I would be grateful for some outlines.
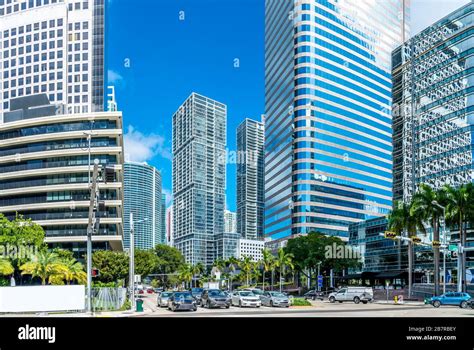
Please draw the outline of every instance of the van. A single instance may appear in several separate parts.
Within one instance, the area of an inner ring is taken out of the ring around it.
[[[329,302],[334,303],[337,301],[341,303],[345,301],[352,301],[356,304],[359,304],[361,302],[364,304],[373,301],[373,289],[365,287],[348,287],[340,289],[340,290],[329,295]]]

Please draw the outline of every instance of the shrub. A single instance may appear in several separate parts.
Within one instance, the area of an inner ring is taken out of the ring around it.
[[[292,306],[311,306],[312,304],[307,300],[300,298],[294,298],[292,304]]]

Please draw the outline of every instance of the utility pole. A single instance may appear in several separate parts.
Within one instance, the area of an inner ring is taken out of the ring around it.
[[[130,248],[129,255],[130,253],[129,262],[129,279],[130,297],[131,307],[132,311],[135,310],[135,300],[134,279],[134,270],[135,272],[134,265],[134,227],[133,214],[131,211],[130,216]]]
[[[87,237],[87,311],[92,313],[91,297],[92,299],[92,237],[95,229],[96,223],[96,213],[98,206],[98,187],[97,180],[99,173],[99,159],[94,159],[94,165],[92,181],[92,185],[90,188],[90,200],[88,220]]]

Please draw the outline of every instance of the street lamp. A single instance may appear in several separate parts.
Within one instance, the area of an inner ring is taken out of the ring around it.
[[[130,214],[130,257],[129,264],[130,262],[129,269],[129,277],[130,299],[132,312],[135,308],[135,291],[134,286],[135,288],[134,278],[135,274],[134,251],[134,225],[137,224],[145,222],[149,219],[147,218],[134,222],[133,215],[132,211]]]
[[[445,207],[441,206],[437,201],[433,201],[432,204],[437,207],[443,211],[443,247],[444,245],[443,252],[443,294],[447,293],[446,292],[446,246],[447,242],[446,235],[446,222]]]

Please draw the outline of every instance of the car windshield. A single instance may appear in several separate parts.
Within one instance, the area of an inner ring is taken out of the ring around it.
[[[263,291],[259,290],[252,290],[252,293],[256,295],[263,295]]]
[[[271,292],[270,295],[274,297],[282,298],[286,298],[286,295],[282,293],[278,292]]]
[[[192,290],[192,294],[201,294],[203,291],[203,289],[201,288],[193,288]]]
[[[161,297],[169,297],[173,294],[172,293],[168,292],[163,292],[162,294],[161,292]]]
[[[225,293],[219,290],[213,290],[209,291],[209,296],[214,297],[225,297],[226,295]]]
[[[251,297],[255,295],[252,292],[248,291],[243,291],[239,293],[241,297],[242,296],[247,297]]]
[[[184,293],[180,292],[182,293],[175,293],[175,298],[182,298],[187,299],[192,298],[192,295],[189,293]]]

